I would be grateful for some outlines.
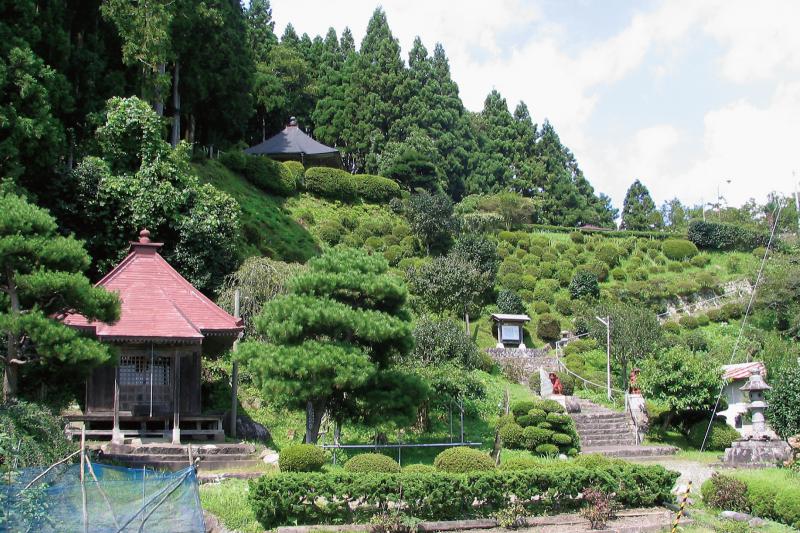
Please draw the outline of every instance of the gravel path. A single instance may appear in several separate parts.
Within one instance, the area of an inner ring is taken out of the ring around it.
[[[688,460],[677,457],[663,456],[665,457],[631,459],[630,461],[642,464],[659,464],[670,470],[680,472],[680,476],[676,482],[673,492],[680,494],[684,493],[689,481],[692,480],[692,494],[699,494],[700,487],[702,483],[711,477],[712,473],[718,470],[715,465],[701,462]]]

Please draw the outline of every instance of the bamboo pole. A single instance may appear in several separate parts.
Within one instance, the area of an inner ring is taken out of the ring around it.
[[[44,471],[32,480],[23,488],[21,492],[27,489],[31,486],[37,481],[43,477],[54,468],[59,465],[67,461],[82,452],[78,450],[61,460],[55,463],[49,467]]]
[[[119,524],[116,517],[110,502],[95,473],[91,462],[87,454],[86,458],[86,462],[89,471],[96,485],[108,508],[112,518],[116,527],[119,528]]]
[[[88,519],[87,496],[85,482],[85,464],[86,460],[85,453],[85,426],[81,432],[81,445],[80,478],[82,501],[82,516],[84,533],[88,533],[89,529]]]
[[[237,426],[238,390],[238,362],[234,355],[234,359],[232,367],[231,382],[231,400],[230,423],[229,433],[232,438],[236,438],[237,434]],[[234,318],[240,319],[240,289],[236,288],[234,295]],[[238,336],[233,345],[233,352],[237,352],[239,341]]]

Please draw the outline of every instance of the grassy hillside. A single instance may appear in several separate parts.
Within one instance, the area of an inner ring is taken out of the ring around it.
[[[193,166],[202,181],[209,183],[233,196],[239,203],[242,211],[239,247],[242,258],[258,255],[286,261],[303,262],[319,253],[319,246],[311,234],[293,218],[285,205],[286,199],[281,197],[268,195],[248,182],[242,177],[228,169],[216,160],[209,160]]]

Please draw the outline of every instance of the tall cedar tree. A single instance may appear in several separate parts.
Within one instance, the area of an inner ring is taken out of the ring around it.
[[[355,249],[336,248],[309,262],[309,270],[296,276],[290,281],[289,294],[268,302],[256,322],[256,328],[269,342],[244,342],[236,354],[252,371],[264,395],[292,408],[306,409],[306,443],[316,443],[322,418],[326,410],[337,423],[346,420],[412,422],[417,408],[427,395],[426,386],[416,378],[393,368],[393,364],[413,350],[413,338],[410,315],[405,307],[407,292],[401,281],[387,273],[388,265],[382,257],[367,255]]]
[[[623,206],[622,219],[621,227],[628,230],[641,231],[656,230],[663,227],[663,221],[661,213],[658,211],[653,201],[647,188],[637,179],[632,184],[627,191]]]
[[[113,322],[119,318],[120,304],[117,295],[92,286],[83,273],[89,267],[90,259],[79,240],[58,235],[55,219],[46,211],[13,194],[1,193],[0,199],[0,328],[6,341],[0,357],[4,367],[3,396],[5,402],[16,397],[20,367],[24,365],[46,364],[50,361],[91,366],[107,362],[113,357],[109,347],[86,337],[52,318],[67,311],[76,311],[91,319]]]

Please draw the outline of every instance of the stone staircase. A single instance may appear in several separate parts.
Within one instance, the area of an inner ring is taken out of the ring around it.
[[[581,443],[581,452],[586,454],[597,453],[612,457],[631,458],[670,455],[674,454],[678,449],[671,446],[654,446],[637,444],[636,430],[628,414],[624,412],[618,412],[583,399],[579,399],[581,413],[569,413],[575,422]]]
[[[101,447],[100,461],[110,462],[134,468],[149,468],[176,471],[189,466],[189,445],[175,445],[168,443],[147,443],[143,444],[108,444]],[[192,458],[199,458],[198,472],[257,469],[264,465],[254,445],[245,443],[220,443],[216,444],[191,445]]]

